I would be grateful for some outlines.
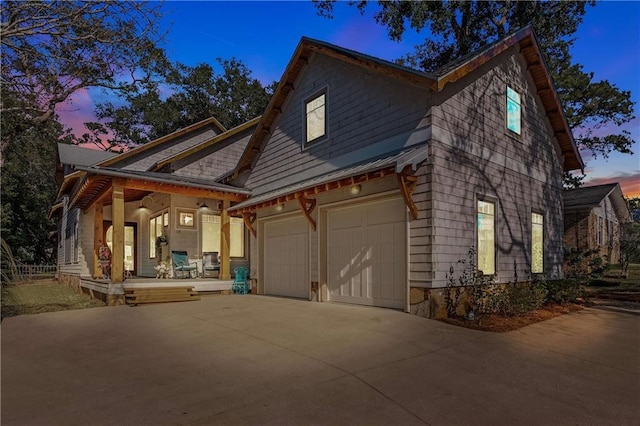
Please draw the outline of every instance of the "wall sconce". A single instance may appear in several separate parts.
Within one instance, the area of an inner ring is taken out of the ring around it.
[[[277,212],[281,212],[284,208],[284,204],[277,204],[275,208],[275,209]]]
[[[356,195],[360,193],[361,191],[361,185],[354,185],[350,187],[350,192],[352,195]]]
[[[140,200],[139,205],[139,209],[144,209],[148,208],[144,205],[144,201],[147,197],[150,201],[151,199],[151,204],[154,204],[153,199],[150,195],[146,195]]]
[[[203,201],[201,205],[198,201],[196,204],[196,206],[199,206],[199,209],[204,210],[209,209],[208,204],[207,206],[206,201]]]

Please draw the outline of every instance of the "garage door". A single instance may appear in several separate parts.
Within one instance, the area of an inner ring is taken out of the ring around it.
[[[265,223],[264,231],[265,235],[264,252],[264,289],[266,294],[304,298],[308,298],[309,287],[308,260],[308,221],[302,216]]]
[[[335,210],[328,212],[327,267],[327,277],[330,295],[330,300],[343,302],[404,309],[406,294],[406,219],[405,206],[401,199],[394,199]]]

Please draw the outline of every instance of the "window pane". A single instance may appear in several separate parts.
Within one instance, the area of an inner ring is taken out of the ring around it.
[[[543,255],[544,251],[543,240],[543,216],[536,213],[532,213],[532,258],[531,273],[543,273]]]
[[[152,218],[149,222],[149,257],[151,258],[155,258],[156,256],[156,248],[155,243],[157,235],[156,220],[156,218]]]
[[[214,251],[220,253],[220,216],[207,214],[202,214],[202,230],[201,234],[202,240],[202,252],[210,252]]]
[[[166,211],[163,215],[163,226],[167,227],[168,225],[169,227],[169,213],[167,212]]]
[[[507,128],[512,131],[518,134],[521,134],[521,104],[520,95],[515,91],[507,86],[507,98],[506,102],[507,108]]]
[[[230,257],[244,257],[244,220],[240,218],[230,217]]]
[[[325,135],[325,95],[323,94],[317,98],[307,103],[306,108],[306,132],[307,130],[306,141],[308,142]]]
[[[495,238],[494,215],[494,204],[483,201],[478,201],[477,233],[478,237],[478,265],[478,269],[487,275],[491,275],[495,273]]]

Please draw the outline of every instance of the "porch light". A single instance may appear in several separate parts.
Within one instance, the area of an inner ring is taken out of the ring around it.
[[[361,191],[361,185],[354,185],[350,187],[350,192],[352,195],[356,195],[360,193]]]
[[[204,203],[200,206],[200,209],[209,209],[208,204],[207,206],[206,202],[202,202]]]
[[[275,210],[279,212],[283,210],[284,209],[284,205],[282,204],[277,204],[275,208]]]

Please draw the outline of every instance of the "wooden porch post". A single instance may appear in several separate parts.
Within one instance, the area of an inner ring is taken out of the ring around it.
[[[120,180],[114,179],[112,186],[112,216],[113,238],[112,263],[111,272],[111,283],[123,283],[124,255],[124,189],[123,184]]]
[[[227,280],[231,278],[230,271],[230,218],[228,212],[230,205],[230,200],[223,200],[223,207],[221,215],[221,238],[220,261],[220,279]]]
[[[102,278],[102,270],[98,261],[98,255],[100,246],[104,243],[103,238],[104,238],[103,225],[103,201],[99,201],[94,204],[94,247],[93,260],[94,258],[93,267],[93,279]]]

